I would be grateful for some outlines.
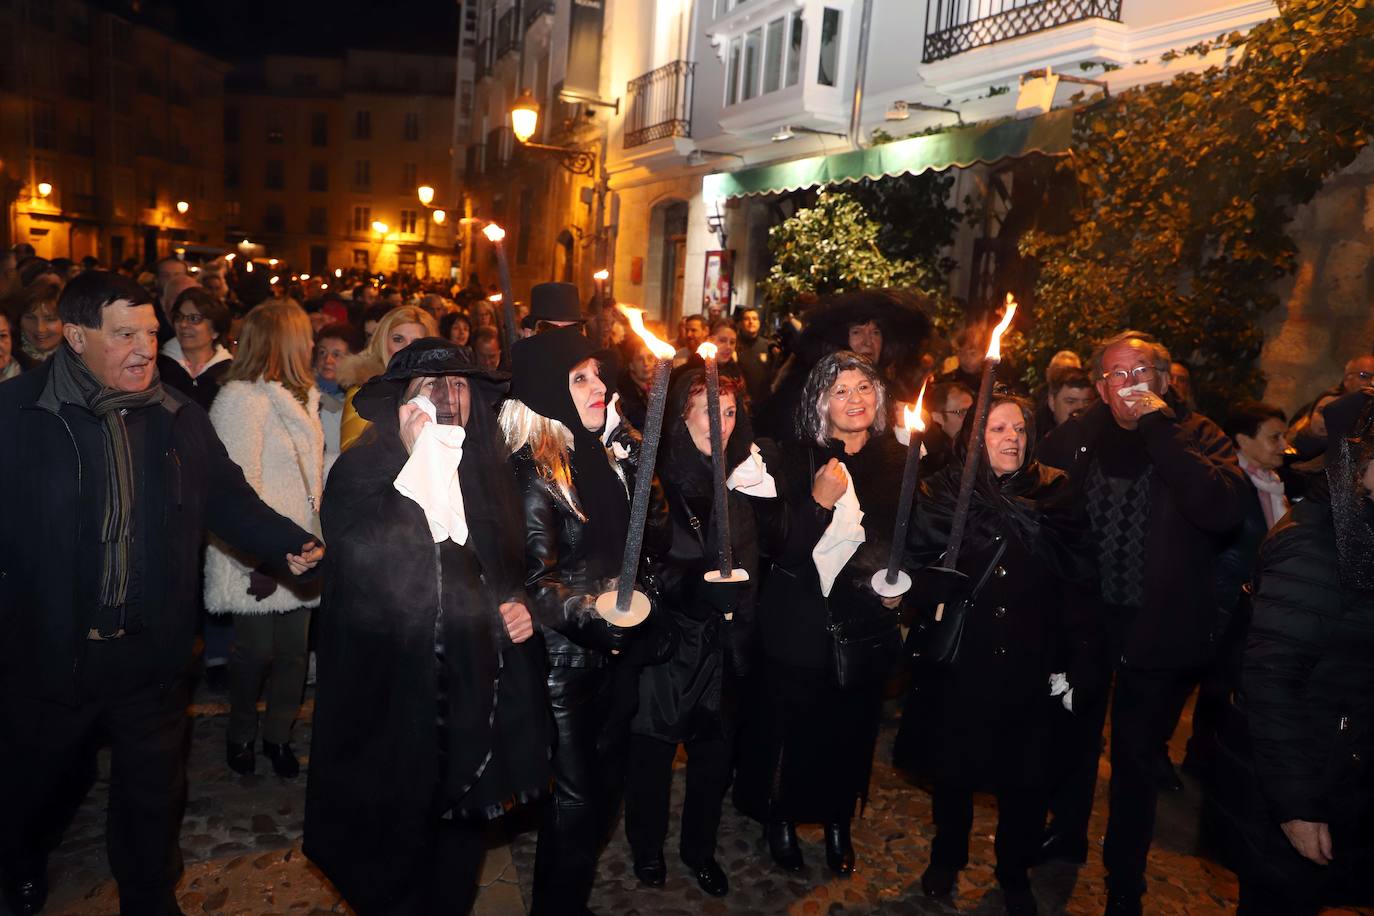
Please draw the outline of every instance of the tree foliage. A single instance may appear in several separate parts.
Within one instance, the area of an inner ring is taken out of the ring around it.
[[[1277,15],[1245,35],[1235,34],[1164,57],[1226,53],[1229,65],[1179,75],[1170,82],[1128,90],[1078,115],[1072,154],[1064,164],[1077,178],[1078,203],[1072,230],[1060,235],[1029,233],[1022,241],[1022,252],[1039,259],[1038,313],[1027,333],[1029,376],[1063,345],[1087,342],[1128,326],[1154,332],[1190,367],[1204,407],[1212,410],[1260,391],[1263,379],[1255,365],[1263,341],[1257,319],[1277,303],[1272,283],[1295,268],[1297,247],[1285,231],[1294,207],[1312,199],[1326,177],[1353,161],[1374,130],[1374,12],[1372,0],[1284,0]]]

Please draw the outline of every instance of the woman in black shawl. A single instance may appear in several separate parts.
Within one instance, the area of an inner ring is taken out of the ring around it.
[[[654,614],[634,628],[613,626],[595,612],[594,601],[618,576],[628,531],[629,499],[637,473],[653,473],[639,467],[639,434],[621,420],[608,429],[607,390],[615,385],[614,362],[572,326],[551,329],[517,342],[512,349],[512,396],[501,407],[500,418],[525,518],[524,574],[534,613],[545,640],[548,660],[547,691],[554,722],[554,793],[541,818],[536,854],[532,912],[538,916],[585,913],[599,854],[623,777],[629,721],[635,710],[638,665],[657,660],[671,650],[670,631],[658,628]],[[667,515],[658,496],[645,533],[645,557],[659,553]]]
[[[639,680],[639,709],[631,724],[625,820],[636,875],[644,885],[661,887],[667,878],[663,847],[667,834],[673,759],[680,743],[688,755],[679,855],[708,895],[725,896],[729,880],[714,857],[723,798],[731,775],[737,683],[747,667],[759,549],[750,497],[762,498],[773,485],[758,454],[743,404],[744,382],[723,375],[720,380],[720,410],[729,485],[727,500],[734,568],[748,572],[748,582],[707,584],[702,575],[719,567],[719,534],[714,513],[715,490],[704,371],[699,368],[685,372],[671,388],[665,425],[666,454],[659,467],[671,519],[672,547],[655,567],[660,605],[677,629],[676,649],[666,662],[644,668]]]
[[[393,357],[386,373],[363,387],[354,400],[361,415],[373,424],[364,439],[334,465],[323,501],[323,528],[331,547],[318,635],[318,678],[306,809],[304,849],[360,914],[466,913],[475,897],[484,822],[547,791],[550,773],[542,642],[534,633],[523,590],[519,509],[494,414],[505,374],[480,371],[443,340],[419,339]],[[457,476],[467,528],[449,536],[437,533],[425,508],[396,485],[430,423],[464,428]],[[436,410],[432,421],[411,399],[425,395]]]
[[[931,587],[932,574],[917,575],[911,594],[917,602],[939,593],[948,606],[969,596],[958,651],[952,663],[923,665],[916,673],[918,686],[909,699],[927,718],[934,786],[932,800],[936,834],[922,885],[927,896],[949,895],[967,859],[973,791],[989,787],[997,796],[996,872],[1010,914],[1036,913],[1027,875],[1042,834],[1051,704],[1075,702],[1051,695],[1051,675],[1064,673],[1080,704],[1097,685],[1087,681],[1097,642],[1090,608],[1077,587],[1092,572],[1081,536],[1087,527],[1067,513],[1068,481],[1064,474],[1031,460],[1034,408],[1021,398],[995,394],[987,416],[984,448],[957,567],[965,584],[953,597],[942,586]],[[909,542],[908,569],[938,562],[946,550],[964,462],[960,459],[923,484]]]

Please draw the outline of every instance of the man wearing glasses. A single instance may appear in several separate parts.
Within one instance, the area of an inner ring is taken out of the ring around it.
[[[1364,355],[1350,360],[1346,365],[1342,383],[1345,394],[1350,394],[1374,384],[1374,355]]]
[[[1046,859],[1086,860],[1087,833],[1110,680],[1113,674],[1110,812],[1103,857],[1108,873],[1108,914],[1140,914],[1146,861],[1154,829],[1158,768],[1173,726],[1199,669],[1209,658],[1217,612],[1213,586],[1217,553],[1242,517],[1246,484],[1231,442],[1214,422],[1191,410],[1170,389],[1170,355],[1164,346],[1145,333],[1127,330],[1098,345],[1089,364],[1101,402],[1055,429],[1040,446],[1039,459],[1068,473],[1077,502],[1087,519],[1098,559],[1098,592],[1109,653],[1100,684],[1074,685],[1073,717],[1056,743],[1064,757],[1051,805],[1053,819],[1042,850]]]

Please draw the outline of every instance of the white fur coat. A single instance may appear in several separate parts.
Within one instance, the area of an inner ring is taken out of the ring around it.
[[[230,457],[242,468],[246,479],[267,505],[307,530],[319,535],[318,523],[308,498],[313,496],[317,505],[322,494],[324,438],[319,415],[319,391],[312,386],[304,407],[281,383],[234,381],[223,385],[210,410],[211,420]],[[250,572],[259,562],[235,551],[211,535],[207,549],[204,583],[205,606],[212,613],[267,613],[319,606],[318,584],[294,588],[280,581],[275,592],[260,602],[248,593]]]

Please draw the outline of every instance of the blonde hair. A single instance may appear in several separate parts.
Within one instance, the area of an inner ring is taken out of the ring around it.
[[[572,493],[572,476],[568,456],[569,443],[572,439],[571,433],[562,422],[539,414],[517,399],[508,397],[499,410],[499,422],[508,453],[512,455],[529,445],[539,476],[553,486],[576,516],[584,523],[587,519]]]
[[[386,342],[392,332],[401,325],[410,323],[419,324],[425,328],[426,336],[435,337],[439,336],[437,322],[429,312],[417,306],[400,306],[389,311],[379,321],[364,351],[367,356],[379,363],[384,372],[389,361],[386,351]]]
[[[311,324],[307,315],[301,307],[290,301],[268,301],[255,307],[244,316],[235,357],[226,373],[224,381],[278,381],[303,403],[314,382],[312,363],[313,341]]]

